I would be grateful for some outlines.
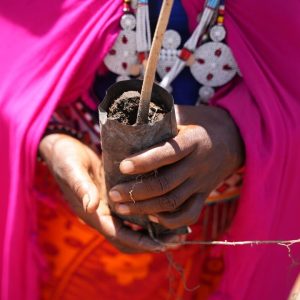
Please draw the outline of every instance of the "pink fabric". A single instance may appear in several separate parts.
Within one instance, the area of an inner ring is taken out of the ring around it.
[[[37,299],[37,283],[35,246],[35,205],[30,199],[29,195],[37,145],[44,128],[54,108],[59,101],[71,101],[87,89],[98,66],[116,36],[121,0],[92,1],[60,0],[45,1],[1,0],[0,5],[0,35],[3,42],[0,48],[0,112],[1,155],[0,160],[1,171],[0,186],[1,193],[0,212],[0,241],[1,299]],[[299,55],[300,41],[294,37],[299,35],[300,21],[298,15],[300,4],[298,0],[290,0],[287,5],[278,0],[269,0],[257,2],[250,0],[227,0],[226,24],[228,29],[228,39],[241,69],[244,78],[229,95],[216,101],[216,105],[222,106],[230,112],[240,129],[245,142],[247,155],[245,183],[238,212],[227,239],[234,240],[267,239],[287,239],[299,237],[300,221],[299,217],[300,205],[297,186],[300,167],[300,158],[297,151],[300,145],[300,127],[298,119],[300,112],[300,90],[298,82],[300,77]],[[217,299],[285,299],[299,268],[292,267],[285,248],[274,246],[254,247],[228,247],[225,252],[226,266],[225,273],[219,290],[213,298]],[[202,8],[202,1],[187,0],[183,2],[190,15],[190,27],[195,26],[195,16]],[[299,247],[294,246],[291,253],[299,259]]]
[[[287,4],[281,1],[226,0],[225,24],[228,34],[228,41],[244,77],[226,97],[215,99],[215,104],[228,110],[240,129],[246,148],[246,171],[239,209],[226,239],[231,241],[248,240],[273,240],[296,239],[300,237],[300,221],[299,217],[300,205],[299,199],[300,141],[300,88],[299,84],[300,72],[300,62],[299,58],[300,40],[293,37],[300,35],[300,1],[292,0]],[[219,290],[211,299],[232,299],[241,300],[266,299],[279,300],[287,298],[299,268],[288,255],[288,249],[281,246],[225,247],[225,271]],[[195,15],[201,1],[185,1],[185,8]],[[300,245],[295,245],[291,247],[292,258],[299,262],[300,258]],[[196,25],[190,21],[191,29]]]
[[[300,10],[300,1],[292,0],[287,3],[278,0],[272,1],[232,0],[227,3],[225,20],[228,31],[228,40],[240,67],[243,79],[232,92],[222,99],[217,99],[216,104],[228,110],[239,127],[246,146],[246,168],[244,186],[238,212],[227,238],[229,240],[274,240],[295,239],[300,237],[299,201],[300,139],[300,88],[299,84],[300,72],[300,62],[299,58],[300,40],[293,37],[300,35],[300,20],[298,14]],[[246,247],[230,247],[226,249],[225,262],[225,273],[219,291],[213,299],[286,299],[297,274],[300,270],[289,257],[287,248],[278,246],[248,246]],[[300,246],[296,245],[291,247],[291,254],[299,263],[300,255]]]
[[[116,37],[121,12],[120,7],[122,1],[108,0],[99,1],[53,0],[49,1],[1,0],[0,5],[0,34],[2,42],[0,49],[0,78],[1,112],[0,127],[1,151],[0,162],[1,170],[0,187],[1,193],[0,222],[0,298],[4,300],[9,299],[37,299],[37,283],[35,245],[35,205],[29,196],[37,145],[46,124],[54,108],[59,101],[71,101],[80,95],[91,83],[96,69]]]
[[[300,40],[293,37],[300,35],[300,1],[292,0],[287,4],[281,1],[226,0],[225,24],[228,34],[228,41],[244,77],[226,97],[216,99],[214,104],[226,109],[234,119],[240,130],[246,146],[246,171],[239,209],[226,239],[231,241],[248,240],[275,240],[296,239],[300,237],[300,221],[299,217],[300,205],[299,199],[300,141],[300,88],[299,84],[300,72],[300,62],[299,58]],[[244,246],[225,248],[225,271],[219,289],[212,299],[234,299],[238,300],[269,299],[276,300],[287,299],[296,276],[300,269],[288,255],[288,249],[281,246]],[[195,11],[201,5],[199,1],[185,1],[185,7],[195,15]],[[299,262],[300,258],[300,245],[295,245],[291,247],[292,258]],[[194,27],[196,23],[190,22],[190,26]]]

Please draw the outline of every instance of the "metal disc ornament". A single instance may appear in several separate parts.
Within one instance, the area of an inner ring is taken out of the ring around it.
[[[219,87],[227,83],[236,75],[237,71],[237,66],[230,49],[227,45],[217,42],[209,42],[200,46],[194,53],[195,57],[195,62],[191,66],[191,72],[194,77],[200,84],[211,87]]]
[[[122,30],[119,35],[114,45],[105,58],[104,62],[107,68],[112,72],[119,75],[130,75],[131,66],[138,63],[137,59],[136,50],[136,32],[131,30]]]

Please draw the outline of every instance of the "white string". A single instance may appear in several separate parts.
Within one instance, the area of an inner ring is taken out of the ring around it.
[[[151,35],[150,26],[149,13],[149,9],[148,5],[144,4],[140,5],[138,5],[136,13],[136,23],[137,21],[136,30],[136,40],[137,52],[148,52],[150,51],[151,43]]]
[[[215,12],[216,11],[208,7],[205,7],[199,23],[189,39],[185,42],[184,47],[185,48],[193,52],[194,52],[197,46],[197,44],[200,38],[204,33],[206,31],[207,27],[210,23],[213,16]],[[177,57],[171,69],[164,77],[160,83],[160,85],[164,88],[168,88],[175,78],[178,76],[185,66],[186,62]]]

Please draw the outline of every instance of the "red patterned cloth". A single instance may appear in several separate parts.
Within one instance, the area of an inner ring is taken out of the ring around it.
[[[208,295],[212,293],[223,271],[223,264],[222,253],[211,253],[210,248],[198,246],[185,246],[171,253],[127,255],[119,252],[97,232],[86,225],[73,214],[65,202],[45,164],[39,163],[37,171],[36,184],[40,199],[38,207],[39,241],[46,263],[43,268],[42,287],[42,299],[74,299],[102,300],[111,299],[119,300],[131,298],[132,300],[151,299],[206,299]],[[237,197],[241,183],[241,174],[236,174],[231,177],[212,193],[197,225],[193,226],[189,239],[194,240],[204,240],[216,239],[227,227],[234,213],[236,204],[233,200]],[[88,102],[80,99],[71,105],[59,107],[53,115],[48,127],[48,132],[54,131],[63,132],[76,136],[96,151],[100,151],[99,138],[99,127],[97,123],[97,117]]]
[[[74,215],[64,201],[57,186],[44,163],[39,163],[37,169],[36,185],[39,186],[39,198],[44,200],[38,202],[38,222],[39,230],[38,234],[39,244],[43,252],[42,265],[42,276],[41,280],[42,292],[41,299],[46,300],[62,299],[67,300],[85,299],[89,300],[108,299],[120,300],[129,299],[135,300],[166,299],[199,299],[204,300],[215,289],[223,270],[223,264],[222,253],[212,253],[209,248],[204,248],[200,246],[186,246],[168,253],[152,253],[129,255],[119,252],[97,232],[86,225]],[[207,206],[198,225],[192,227],[193,231],[188,239],[197,240],[203,238],[203,225],[206,224],[206,233],[210,235],[216,234],[214,226],[205,223],[205,217],[212,217],[216,206]],[[201,285],[194,291],[189,291],[185,288],[184,283],[189,289]],[[167,255],[172,255],[173,263],[169,262]],[[221,225],[221,215],[218,215],[219,223]],[[226,224],[231,215],[227,214]],[[181,267],[185,278],[181,277]],[[231,204],[232,214],[235,206]]]

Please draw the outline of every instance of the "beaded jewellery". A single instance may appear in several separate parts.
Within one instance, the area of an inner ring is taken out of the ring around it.
[[[224,42],[226,35],[226,31],[224,27],[224,12],[225,8],[224,1],[212,0],[208,0],[205,4],[197,26],[180,51],[178,48],[181,43],[181,38],[178,32],[174,30],[168,30],[165,32],[164,39],[157,68],[157,73],[161,80],[160,85],[171,92],[172,90],[171,84],[185,66],[189,67],[193,76],[201,85],[199,92],[199,98],[197,103],[207,103],[214,94],[214,88],[222,86],[232,80],[239,71],[236,63],[230,49]],[[129,0],[123,0],[123,14],[120,23],[122,29],[114,45],[104,60],[105,64],[110,71],[118,75],[117,81],[124,80],[143,75],[145,63],[149,53],[151,44],[151,38],[148,1],[144,0],[133,1]]]

